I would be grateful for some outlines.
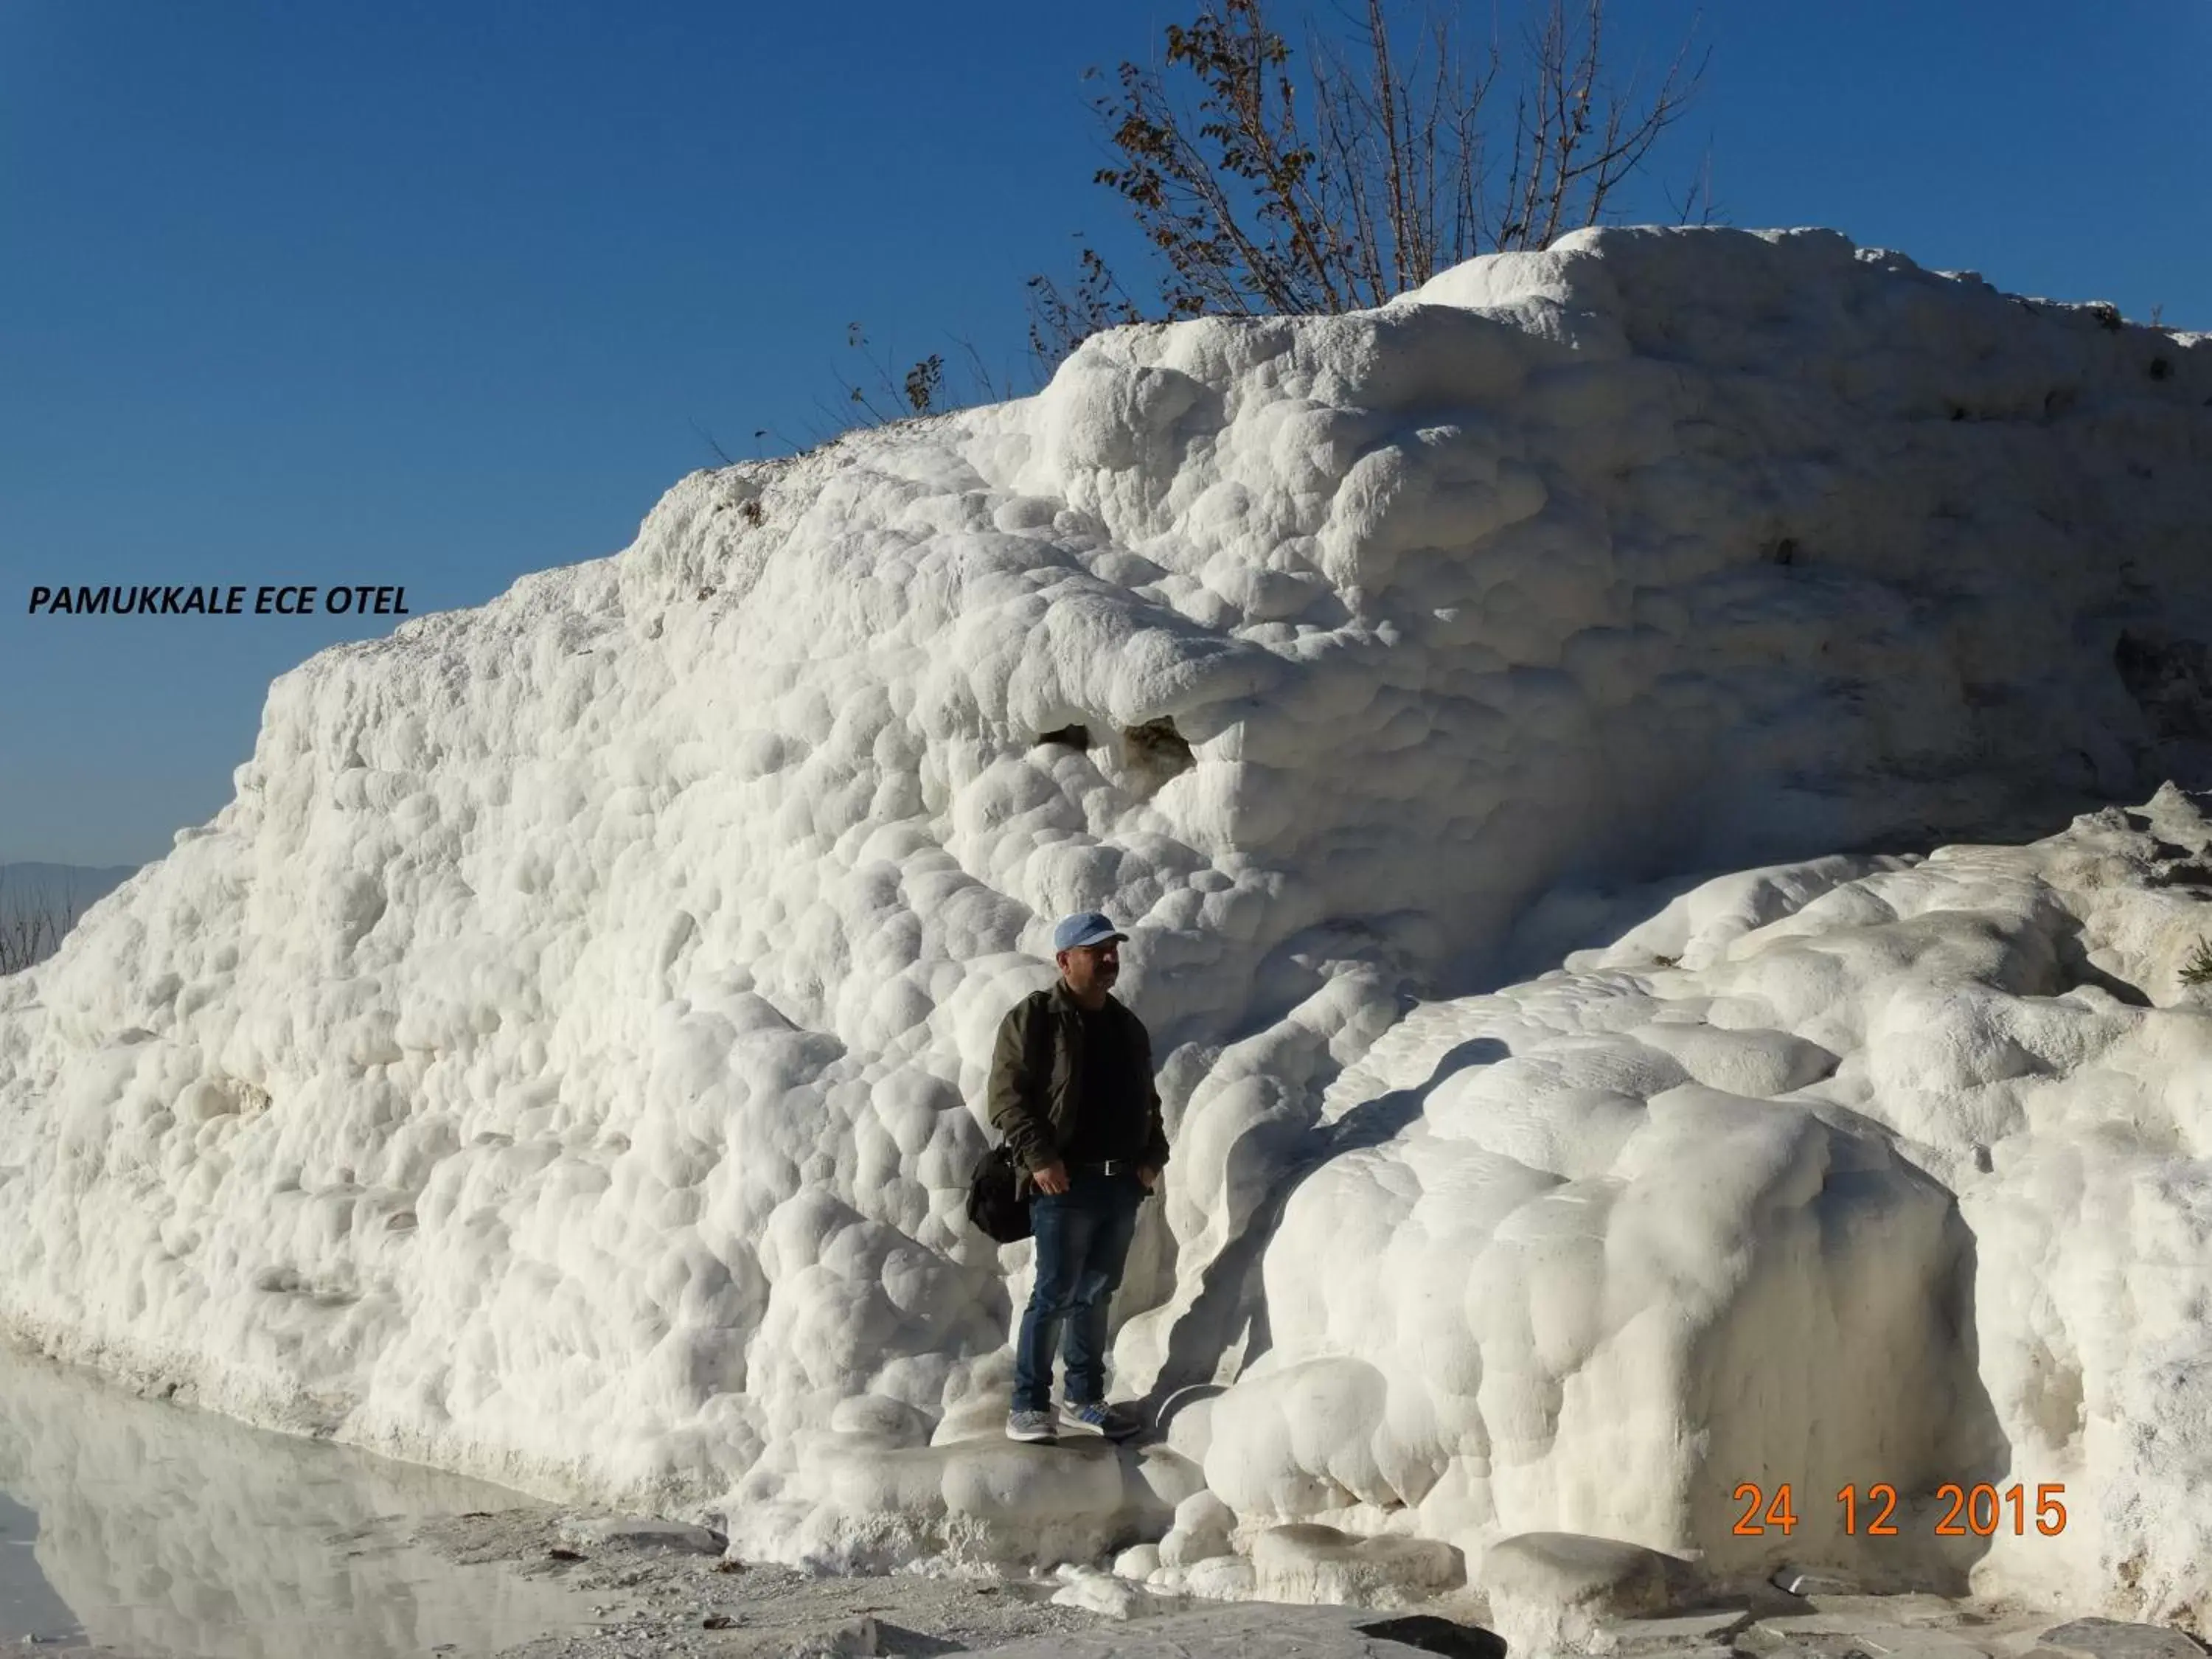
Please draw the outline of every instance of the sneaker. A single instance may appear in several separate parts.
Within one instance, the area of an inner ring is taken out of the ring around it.
[[[1127,1408],[1102,1402],[1075,1403],[1066,1402],[1065,1407],[1069,1425],[1099,1434],[1107,1439],[1116,1441],[1127,1439],[1141,1432],[1143,1425],[1140,1420]]]
[[[1009,1413],[1006,1431],[1007,1437],[1014,1441],[1034,1443],[1053,1443],[1057,1440],[1058,1426],[1054,1413],[1049,1407],[1042,1410],[1014,1410]]]

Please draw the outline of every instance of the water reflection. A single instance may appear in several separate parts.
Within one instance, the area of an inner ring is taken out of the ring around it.
[[[46,1641],[82,1643],[88,1638],[72,1610],[54,1591],[37,1566],[33,1544],[37,1529],[36,1513],[11,1500],[0,1491],[0,1639],[31,1634]]]
[[[404,1541],[425,1516],[530,1506],[533,1500],[482,1483],[385,1461],[350,1449],[258,1431],[224,1419],[131,1396],[89,1375],[0,1347],[0,1640],[31,1636],[101,1644],[137,1659],[393,1659],[448,1650],[482,1655],[589,1619],[577,1595],[490,1567],[455,1566]]]

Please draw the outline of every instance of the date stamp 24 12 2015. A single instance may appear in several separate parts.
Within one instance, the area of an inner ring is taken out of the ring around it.
[[[2003,1527],[2007,1505],[2011,1510],[2009,1531],[2015,1536],[2026,1536],[2030,1513],[2027,1487],[2017,1482],[2001,1491],[1988,1482],[1967,1487],[1947,1482],[1936,1490],[1936,1503],[1949,1504],[1947,1512],[1932,1526],[1935,1536],[1991,1536]],[[1894,1485],[1876,1481],[1863,1488],[1849,1484],[1837,1492],[1836,1501],[1843,1509],[1844,1531],[1849,1535],[1898,1536],[1900,1530],[1893,1519],[1899,1495]],[[1791,1483],[1781,1483],[1770,1500],[1761,1486],[1747,1481],[1737,1485],[1732,1498],[1747,1506],[1732,1529],[1736,1536],[1760,1536],[1771,1527],[1789,1536],[1801,1522],[1793,1509]],[[2063,1532],[2067,1520],[2063,1484],[2045,1483],[2033,1487],[2033,1514],[2035,1530],[2046,1537]]]

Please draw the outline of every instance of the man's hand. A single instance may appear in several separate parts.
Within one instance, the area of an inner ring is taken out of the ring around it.
[[[1155,1191],[1161,1172],[1158,1169],[1150,1166],[1140,1166],[1136,1170],[1137,1177],[1147,1193]]]
[[[1052,1164],[1032,1171],[1032,1177],[1039,1193],[1048,1195],[1065,1194],[1070,1188],[1070,1181],[1065,1163],[1056,1160]]]

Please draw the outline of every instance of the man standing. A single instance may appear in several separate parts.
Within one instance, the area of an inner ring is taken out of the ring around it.
[[[1017,1337],[1015,1388],[1006,1431],[1013,1440],[1051,1443],[1059,1433],[1050,1394],[1054,1349],[1064,1350],[1066,1410],[1073,1425],[1119,1440],[1141,1426],[1128,1413],[1103,1402],[1109,1300],[1120,1283],[1140,1201],[1155,1186],[1169,1155],[1146,1029],[1135,1015],[1109,994],[1119,975],[1118,946],[1125,939],[1101,913],[1080,913],[1060,921],[1053,936],[1060,981],[1023,1000],[1004,1018],[995,1043],[988,1099],[991,1121],[1010,1148],[1018,1168],[1017,1189],[1030,1204],[1036,1248],[1036,1282]]]

